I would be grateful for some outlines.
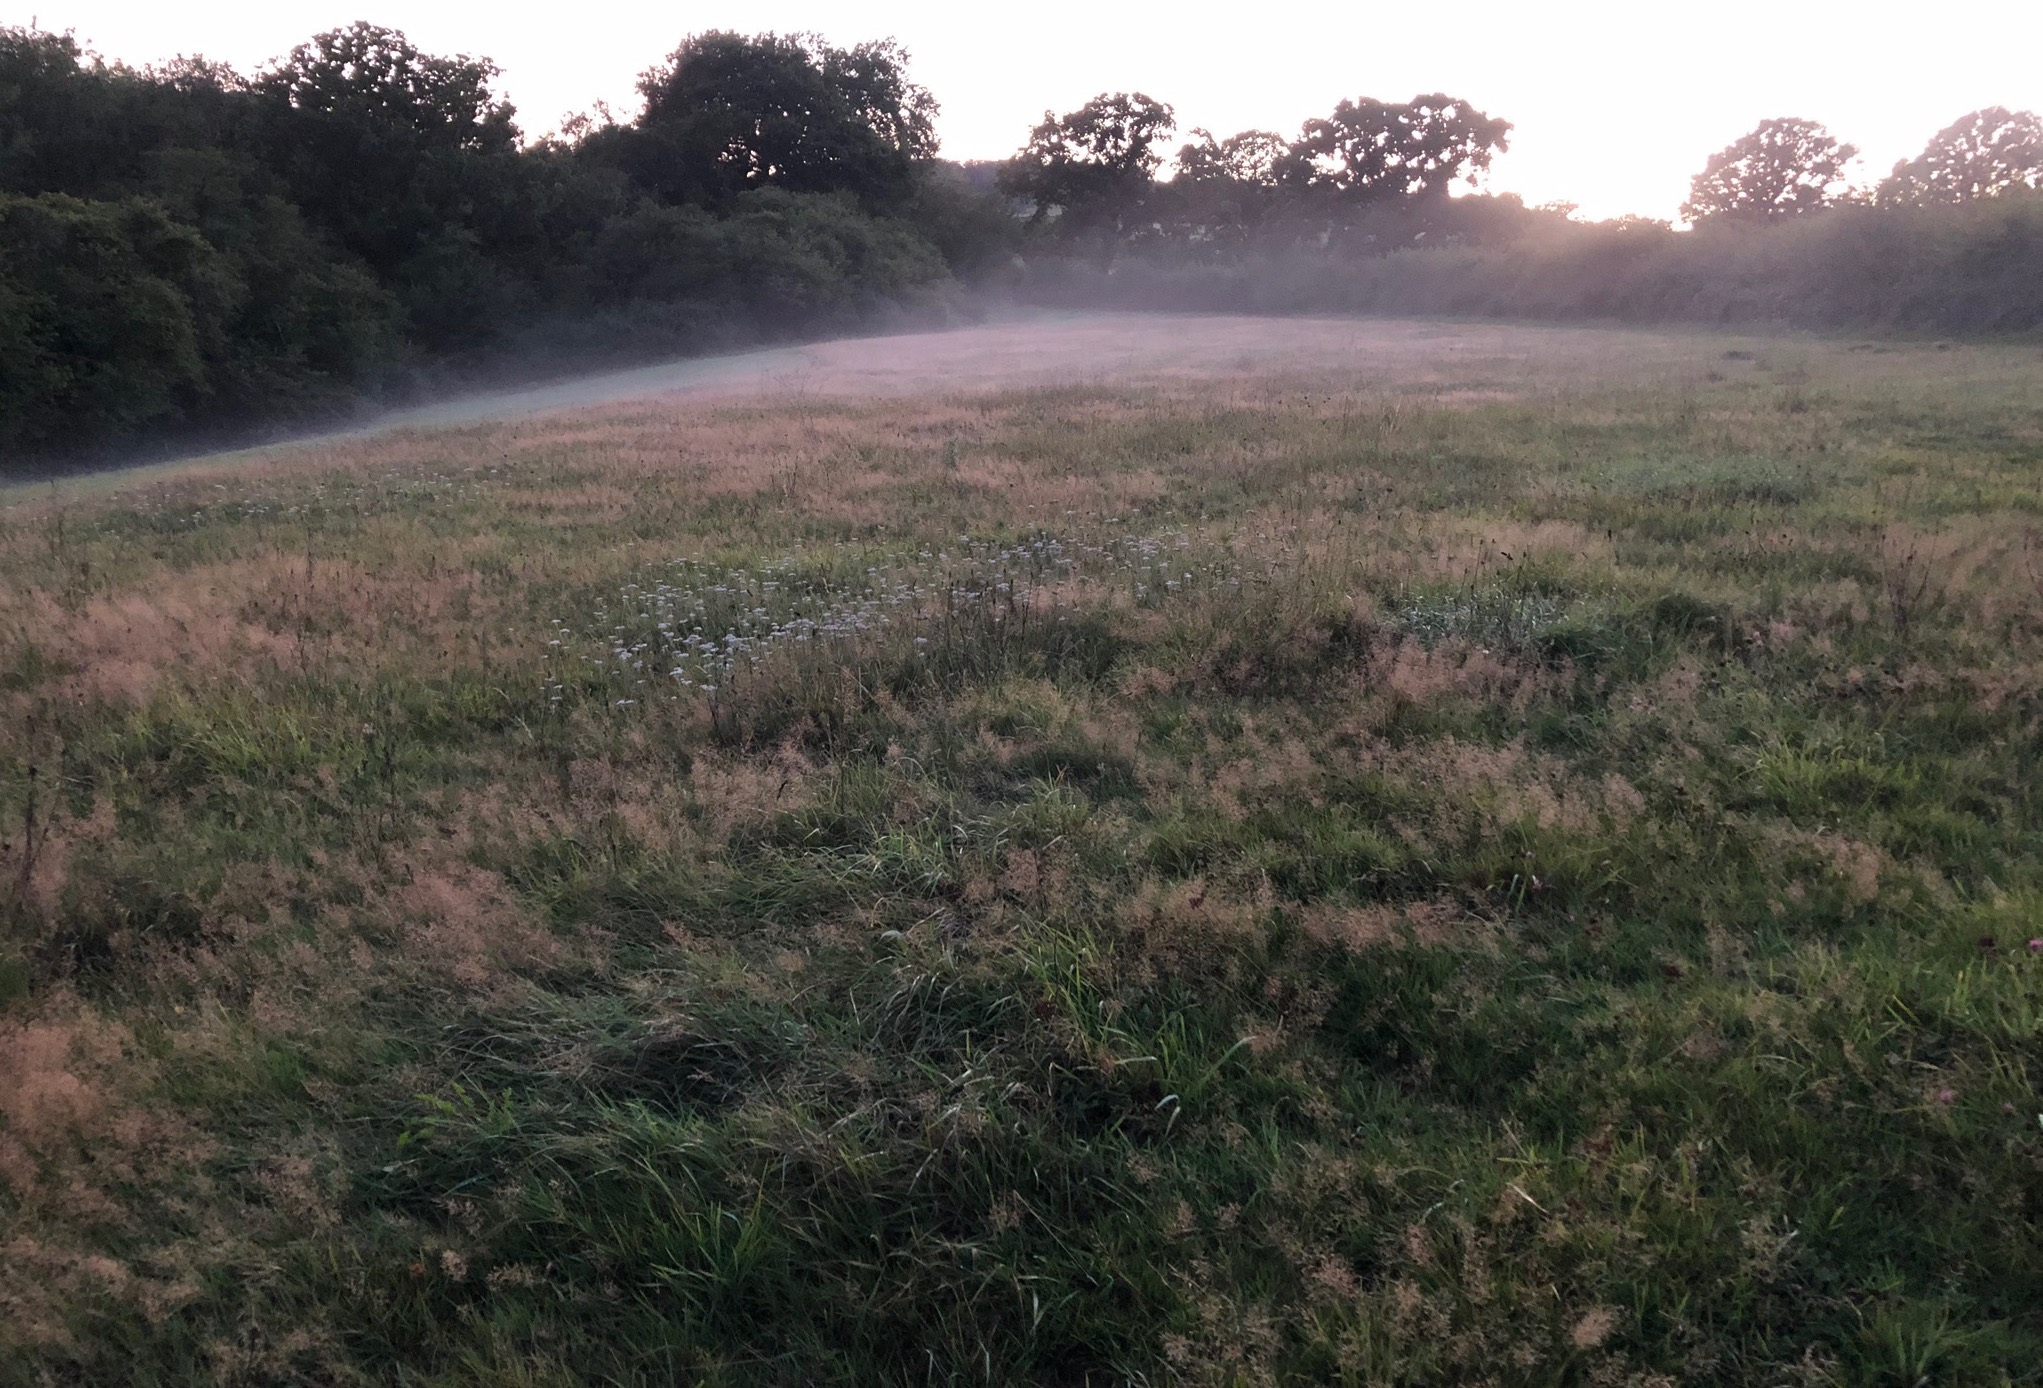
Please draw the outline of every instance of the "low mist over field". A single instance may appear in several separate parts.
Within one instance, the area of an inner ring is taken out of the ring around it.
[[[1537,380],[1558,385],[1569,371],[1607,361],[1613,351],[1635,350],[1676,370],[1693,356],[1691,345],[1659,335],[1355,319],[1263,318],[1247,316],[1036,312],[1005,317],[998,325],[829,341],[587,375],[520,389],[470,394],[384,415],[358,428],[307,440],[314,443],[400,430],[483,423],[621,402],[734,399],[799,403],[823,396],[847,401],[1053,387],[1205,388],[1212,379],[1251,376],[1291,380],[1299,389],[1345,387],[1359,378],[1380,385],[1465,389],[1471,372],[1516,387]],[[263,456],[259,449],[233,455],[240,462]]]

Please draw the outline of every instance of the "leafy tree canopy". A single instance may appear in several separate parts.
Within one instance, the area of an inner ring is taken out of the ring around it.
[[[425,54],[399,32],[360,21],[347,28],[323,33],[301,46],[257,81],[258,89],[299,115],[372,138],[380,145],[407,144],[420,149],[450,149],[501,154],[515,148],[518,134],[512,106],[494,96],[489,85],[501,72],[492,61],[464,56],[442,57]],[[303,122],[292,132],[302,139],[307,132]]]
[[[1075,111],[1060,117],[1048,110],[1026,144],[1001,170],[1000,185],[1009,195],[1033,201],[1035,221],[1043,220],[1054,206],[1089,220],[1096,212],[1114,216],[1141,200],[1163,159],[1159,146],[1175,129],[1175,115],[1170,106],[1138,93],[1103,93]]]
[[[894,205],[912,190],[916,168],[936,155],[935,98],[906,76],[907,53],[893,41],[875,41],[838,49],[817,36],[712,32],[689,37],[663,64],[642,75],[639,86],[647,105],[637,126],[608,130],[595,148],[609,152],[636,182],[667,203],[722,203],[748,190],[772,186],[803,192],[851,192],[871,205]]]
[[[423,276],[445,283],[450,256],[464,262],[463,274],[484,275],[469,243],[494,239],[493,213],[507,203],[516,203],[518,135],[513,109],[490,89],[499,69],[487,59],[427,55],[396,30],[361,23],[315,36],[253,82],[259,108],[257,143],[297,207],[385,281],[406,283],[400,296],[416,302],[425,294]]]
[[[1881,202],[1918,205],[1958,203],[2017,190],[2043,188],[2043,118],[2030,111],[2013,111],[1997,106],[1970,112],[1936,134],[1917,158],[1898,162],[1878,192]]]
[[[161,69],[138,70],[106,62],[81,48],[71,36],[27,28],[0,28],[0,190],[28,195],[59,192],[88,197],[125,196],[148,189],[150,153],[168,146],[197,147],[229,143],[236,102],[245,98],[242,81],[229,69],[197,59],[181,59]]]
[[[1769,219],[1812,211],[1836,202],[1843,192],[1845,168],[1858,152],[1856,147],[1838,142],[1821,124],[1797,118],[1778,118],[1764,121],[1751,132],[1710,157],[1703,171],[1693,179],[1690,194],[1681,211],[1685,218],[1698,223],[1716,219]]]
[[[1283,174],[1286,180],[1324,187],[1366,198],[1385,197],[1443,196],[1457,180],[1474,184],[1490,167],[1496,153],[1507,150],[1511,123],[1485,114],[1462,99],[1435,92],[1400,104],[1376,100],[1342,101],[1329,118],[1309,120],[1285,159]]]
[[[146,200],[104,203],[51,194],[33,198],[0,195],[0,306],[8,331],[1,333],[0,448],[57,431],[81,419],[115,431],[176,410],[202,386],[205,373],[198,321],[223,297],[216,260],[203,240]]]
[[[1192,140],[1181,147],[1176,157],[1176,178],[1191,184],[1223,183],[1257,187],[1274,187],[1292,144],[1279,134],[1265,130],[1245,130],[1221,142],[1202,127],[1191,131]]]
[[[84,126],[93,124],[107,70],[101,64],[86,65],[84,53],[70,36],[22,28],[0,28],[0,190],[28,193],[73,190],[72,180],[89,171],[80,167],[79,137]]]

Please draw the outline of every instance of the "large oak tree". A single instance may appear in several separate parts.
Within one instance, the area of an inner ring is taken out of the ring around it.
[[[917,168],[936,155],[936,99],[906,76],[907,54],[891,40],[838,48],[816,36],[711,32],[689,37],[666,61],[640,77],[646,108],[637,124],[608,132],[596,142],[642,187],[667,203],[716,205],[754,188],[777,187],[797,192],[853,194],[873,208],[892,208],[912,194]]]
[[[1004,192],[1032,204],[1031,219],[1038,223],[1058,214],[1073,228],[1120,231],[1145,201],[1163,159],[1162,143],[1176,129],[1173,108],[1142,93],[1103,93],[1076,110],[1061,116],[1047,110],[1026,144],[1001,170],[998,183]]]
[[[1692,222],[1731,220],[1769,220],[1816,210],[1836,202],[1844,190],[1844,171],[1859,151],[1838,141],[1819,123],[1797,118],[1775,118],[1763,122],[1755,129],[1710,157],[1704,169],[1694,178],[1681,214]]]
[[[1970,112],[1936,134],[1916,158],[1898,162],[1879,190],[1881,202],[1919,205],[1956,203],[2043,187],[2043,118],[2031,111],[2015,111],[1996,106]]]
[[[1286,181],[1330,189],[1361,200],[1442,196],[1459,180],[1473,185],[1490,166],[1496,154],[1507,150],[1511,122],[1490,116],[1461,99],[1436,92],[1398,104],[1369,98],[1341,101],[1330,116],[1309,121],[1287,155],[1282,171]]]

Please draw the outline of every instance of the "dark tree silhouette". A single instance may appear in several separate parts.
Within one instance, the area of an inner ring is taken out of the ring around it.
[[[1290,142],[1272,131],[1248,130],[1219,141],[1206,129],[1195,129],[1176,155],[1174,178],[1158,189],[1163,224],[1180,245],[1209,257],[1229,254],[1265,226],[1284,201],[1278,173]]]
[[[1898,162],[1878,192],[1882,203],[1920,205],[1957,203],[2043,186],[2043,119],[2034,112],[1991,107],[1969,113],[1937,133],[1918,157]]]
[[[1145,199],[1162,158],[1158,145],[1176,129],[1173,108],[1138,92],[1102,94],[1062,118],[1048,111],[1023,148],[1001,170],[999,185],[1007,194],[1033,202],[1032,221],[1039,223],[1058,211],[1082,227],[1119,226]]]
[[[153,151],[168,147],[194,149],[233,143],[235,123],[247,96],[240,78],[227,69],[186,58],[161,69],[140,71],[107,62],[81,48],[71,36],[29,29],[0,28],[0,190],[30,194],[61,192],[92,197],[148,191]]]
[[[1703,171],[1693,179],[1690,194],[1681,211],[1686,219],[1697,223],[1720,219],[1770,219],[1812,211],[1836,202],[1842,190],[1844,169],[1858,152],[1854,146],[1839,143],[1821,124],[1793,117],[1765,120],[1751,132],[1710,157]]]
[[[396,30],[360,23],[316,36],[254,81],[262,105],[269,162],[282,176],[293,202],[381,276],[395,275],[428,244],[462,222],[482,191],[483,167],[489,160],[507,161],[516,153],[518,134],[513,109],[490,91],[498,70],[488,59],[426,55]]]
[[[1264,130],[1243,131],[1220,142],[1203,127],[1191,130],[1192,140],[1181,147],[1175,159],[1177,179],[1193,184],[1224,183],[1253,187],[1273,187],[1277,182],[1279,169],[1291,145],[1278,133]]]
[[[486,60],[425,54],[398,32],[363,24],[317,36],[253,79],[196,59],[140,71],[97,58],[67,36],[0,24],[0,470],[11,451],[72,450],[150,431],[216,428],[327,411],[444,355],[531,341],[543,323],[550,353],[567,330],[595,353],[681,349],[713,331],[800,332],[941,294],[951,266],[984,265],[1019,232],[1002,199],[956,180],[935,186],[931,101],[904,78],[899,51],[887,43],[842,50],[808,42],[730,40],[731,65],[669,62],[647,103],[658,137],[709,128],[714,149],[680,181],[702,195],[696,206],[661,205],[620,173],[618,155],[643,131],[603,119],[521,148],[511,108],[492,92],[497,69]]]
[[[1495,154],[1507,149],[1511,123],[1488,115],[1460,99],[1435,92],[1401,104],[1369,99],[1341,102],[1330,117],[1308,121],[1282,163],[1285,181],[1330,189],[1358,198],[1443,196],[1458,179],[1474,184],[1491,165]]]
[[[712,32],[689,37],[663,65],[645,73],[639,82],[647,107],[637,126],[606,137],[620,145],[618,161],[638,184],[668,203],[718,203],[755,188],[776,186],[799,192],[851,192],[873,206],[895,206],[912,191],[916,168],[936,155],[935,98],[906,77],[907,54],[893,41],[867,42],[848,49],[833,47],[817,36]]]
[[[423,53],[399,31],[359,22],[349,27],[317,35],[264,75],[257,86],[305,116],[323,118],[352,133],[371,131],[388,143],[401,141],[414,148],[503,152],[513,147],[517,136],[512,107],[494,97],[489,84],[500,72],[492,61],[465,56],[441,57]]]

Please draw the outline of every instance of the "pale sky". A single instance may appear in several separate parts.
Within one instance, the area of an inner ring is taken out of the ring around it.
[[[1516,123],[1510,153],[1498,159],[1489,186],[1536,202],[1574,201],[1586,216],[1673,215],[1704,158],[1768,116],[1816,119],[1865,152],[1860,174],[1876,177],[1961,113],[1990,104],[2043,110],[2043,0],[1952,0],[1904,5],[1878,0],[1728,0],[1677,6],[1597,0],[1462,0],[1458,5],[1301,3],[1285,0],[1145,6],[1041,0],[1006,7],[913,0],[687,0],[675,5],[460,3],[455,0],[212,0],[187,6],[155,0],[27,0],[8,23],[34,20],[133,65],[194,53],[250,70],[315,32],[363,19],[401,29],[428,51],[488,55],[505,70],[500,84],[531,136],[603,98],[623,115],[635,110],[634,78],[692,31],[814,30],[839,43],[892,35],[912,52],[912,74],[942,102],[939,133],[950,158],[1001,158],[1015,150],[1045,109],[1070,110],[1101,90],[1141,90],[1176,107],[1181,131],[1204,125],[1221,135],[1259,126],[1289,134],[1345,97],[1403,98],[1443,90]]]

